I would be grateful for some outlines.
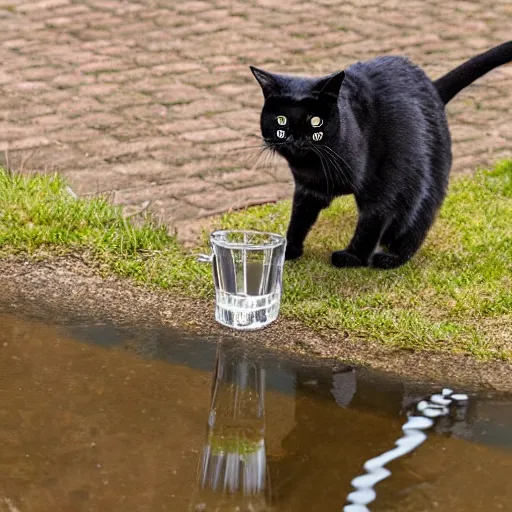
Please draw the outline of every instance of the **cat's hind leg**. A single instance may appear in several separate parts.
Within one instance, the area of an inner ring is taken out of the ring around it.
[[[425,205],[418,215],[411,227],[401,234],[387,243],[388,252],[379,251],[374,253],[371,259],[370,266],[375,268],[386,269],[391,269],[399,267],[409,261],[419,249],[423,243],[435,219],[436,209],[430,205]],[[388,238],[385,233],[383,239]]]
[[[384,216],[377,214],[360,213],[356,229],[353,237],[347,248],[344,250],[332,252],[331,262],[334,266],[339,268],[350,267],[363,267],[368,265],[374,252],[378,246],[383,232],[386,225],[386,220]]]

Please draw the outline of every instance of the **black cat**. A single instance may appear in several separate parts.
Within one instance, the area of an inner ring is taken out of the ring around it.
[[[403,57],[379,57],[367,62],[357,63],[342,71],[319,79],[277,75],[252,67],[252,71],[262,88],[265,100],[261,116],[261,127],[264,145],[282,156],[288,161],[295,183],[292,213],[287,233],[286,259],[294,259],[302,255],[304,239],[321,211],[337,196],[354,193],[359,213],[355,234],[346,249],[333,252],[331,260],[336,267],[369,266],[388,269],[397,267],[408,261],[421,246],[445,197],[452,160],[450,135],[444,107],[458,92],[489,71],[512,60],[512,40],[468,61],[434,82],[419,68]]]

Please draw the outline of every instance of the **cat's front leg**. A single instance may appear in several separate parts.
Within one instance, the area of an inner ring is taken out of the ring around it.
[[[356,229],[352,239],[348,246],[345,250],[332,252],[331,261],[333,265],[340,268],[347,267],[355,267],[368,266],[372,256],[379,244],[383,232],[386,225],[386,219],[381,215],[364,213],[360,212]]]
[[[316,195],[310,194],[301,188],[297,187],[294,194],[290,221],[287,233],[287,243],[285,259],[292,260],[300,257],[303,252],[304,241],[310,229],[316,221],[321,210],[329,206],[330,202],[327,198],[322,198]]]

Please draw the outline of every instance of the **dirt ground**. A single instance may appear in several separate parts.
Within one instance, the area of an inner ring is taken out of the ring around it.
[[[92,317],[107,317],[118,323],[160,323],[194,332],[214,342],[222,337],[238,337],[250,346],[262,346],[308,358],[314,358],[335,365],[340,361],[361,365],[377,370],[391,372],[421,380],[438,382],[442,385],[463,385],[467,389],[474,387],[492,389],[498,391],[512,391],[512,372],[509,364],[502,362],[479,362],[468,356],[386,349],[372,340],[350,340],[344,333],[332,332],[318,334],[299,322],[281,318],[267,329],[248,333],[239,333],[223,328],[213,320],[213,302],[175,296],[169,292],[137,286],[126,280],[103,276],[79,259],[69,257],[44,261],[30,261],[14,258],[0,259],[0,310],[27,316],[44,322],[50,319],[64,319],[70,315],[86,320]]]

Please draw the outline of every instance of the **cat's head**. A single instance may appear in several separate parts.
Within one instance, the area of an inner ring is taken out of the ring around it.
[[[343,71],[319,78],[307,78],[274,74],[251,66],[251,70],[262,89],[265,101],[261,114],[261,126],[262,136],[266,146],[274,149],[288,160],[291,164],[308,154],[315,154],[314,146],[328,145],[339,138],[339,113],[337,105],[340,88],[345,76]]]

